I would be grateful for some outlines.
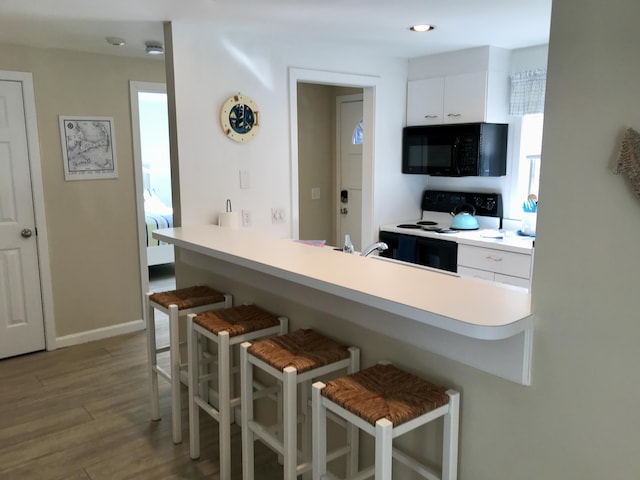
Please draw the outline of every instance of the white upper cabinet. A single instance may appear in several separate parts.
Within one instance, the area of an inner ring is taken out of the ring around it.
[[[414,80],[408,82],[407,91],[407,126],[422,125],[485,122],[506,122],[507,90],[505,78],[490,85],[488,71],[442,77]]]
[[[423,125],[440,124],[444,123],[443,114],[444,88],[444,77],[437,77],[435,78],[424,79],[407,82],[407,125]]]
[[[487,76],[486,72],[475,73],[445,77],[445,83],[443,108],[444,112],[444,123],[460,123],[481,122],[486,120],[487,96]]]

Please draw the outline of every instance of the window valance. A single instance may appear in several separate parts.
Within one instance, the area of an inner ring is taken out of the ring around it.
[[[510,114],[520,116],[530,114],[543,113],[544,109],[546,78],[546,69],[539,69],[527,71],[511,73],[511,87]]]

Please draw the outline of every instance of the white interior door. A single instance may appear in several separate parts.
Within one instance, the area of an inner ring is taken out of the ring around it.
[[[29,163],[26,123],[21,82],[1,80],[0,85],[0,359],[44,349],[45,345],[44,327],[34,210]]]
[[[337,229],[338,235],[338,247],[343,244],[345,234],[349,234],[356,250],[361,250],[362,226],[362,143],[354,143],[354,131],[363,120],[363,105],[362,94],[337,97],[337,159],[338,211]]]

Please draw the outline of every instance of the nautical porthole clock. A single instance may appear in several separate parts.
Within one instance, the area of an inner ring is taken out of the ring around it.
[[[259,120],[257,106],[255,102],[250,98],[244,95],[239,94],[231,97],[223,104],[221,111],[221,122],[222,128],[227,137],[238,142],[246,142],[252,139],[256,134],[259,127]]]

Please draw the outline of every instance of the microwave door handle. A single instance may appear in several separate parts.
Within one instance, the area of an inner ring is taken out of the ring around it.
[[[452,160],[452,165],[455,172],[455,174],[459,176],[461,174],[458,160],[459,158],[459,151],[460,137],[456,137],[456,138],[453,145]]]

